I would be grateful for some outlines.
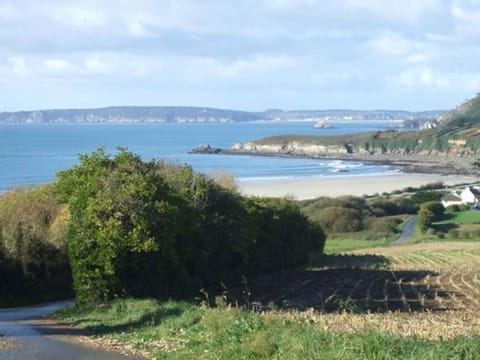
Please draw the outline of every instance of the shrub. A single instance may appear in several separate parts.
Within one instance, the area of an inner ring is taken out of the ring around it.
[[[324,229],[328,232],[353,232],[361,230],[363,227],[363,218],[362,214],[359,210],[355,209],[351,209],[343,207],[337,206],[333,206],[331,207],[327,207],[321,210],[318,214],[317,220],[320,225]]]
[[[431,201],[440,201],[444,194],[444,192],[442,191],[435,191],[419,190],[412,195],[411,198],[417,205],[421,205],[426,202]]]
[[[319,226],[311,224],[293,203],[286,200],[268,200],[245,199],[234,189],[226,189],[205,176],[196,173],[188,166],[169,165],[155,160],[143,162],[138,156],[119,148],[119,153],[112,158],[100,150],[90,155],[81,155],[79,165],[59,174],[56,186],[60,199],[68,203],[71,214],[69,229],[69,248],[77,300],[81,303],[99,302],[123,295],[164,297],[191,296],[201,288],[216,286],[221,282],[239,278],[241,274],[297,266],[307,261],[309,251],[322,250],[325,237]]]
[[[426,235],[431,236],[437,236],[437,231],[433,228],[428,228],[426,231]]]
[[[436,190],[445,188],[445,184],[443,182],[439,181],[438,182],[434,182],[430,183],[420,186],[420,189],[425,190]]]
[[[283,199],[257,199],[249,202],[249,216],[255,224],[255,229],[254,248],[252,252],[252,258],[249,263],[250,267],[258,271],[269,271],[282,268],[295,266],[307,262],[309,253],[316,251],[322,251],[325,240],[325,236],[322,229],[319,225],[309,222],[307,218],[302,214],[297,206],[293,202]]]
[[[456,212],[460,212],[461,210],[460,206],[456,204],[452,205],[451,205],[446,208],[445,211],[451,213]]]
[[[426,232],[428,228],[430,228],[434,221],[438,220],[444,213],[445,210],[442,204],[436,201],[429,201],[421,205],[418,215],[418,223],[421,231]]]
[[[60,293],[69,294],[71,287],[71,279],[67,251],[66,230],[68,219],[68,212],[65,207],[57,204],[52,186],[41,186],[41,187],[11,191],[0,197],[0,271],[2,275],[0,283],[0,302],[14,303],[18,305],[30,301],[48,300],[48,293],[60,295]]]
[[[436,221],[440,219],[444,213],[445,209],[441,203],[436,201],[431,201],[424,203],[421,207],[433,213],[434,217],[434,221]]]
[[[459,231],[455,229],[453,229],[448,231],[447,236],[450,239],[458,239],[460,234],[459,235]]]

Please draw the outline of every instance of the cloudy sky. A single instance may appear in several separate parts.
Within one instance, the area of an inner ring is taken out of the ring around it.
[[[0,0],[0,111],[121,105],[188,105],[253,110],[273,108],[296,109],[352,108],[365,109],[404,109],[408,110],[449,109],[480,91],[480,0],[135,0],[85,0],[81,1],[27,0]]]

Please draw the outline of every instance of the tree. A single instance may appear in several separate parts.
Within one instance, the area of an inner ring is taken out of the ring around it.
[[[439,202],[434,201],[430,201],[421,205],[418,215],[418,223],[420,228],[422,232],[425,232],[432,226],[433,222],[439,220],[444,213],[444,209],[443,205]]]

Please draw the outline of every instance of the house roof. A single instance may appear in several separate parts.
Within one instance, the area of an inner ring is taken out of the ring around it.
[[[452,192],[445,195],[441,198],[441,200],[446,201],[462,201],[462,198],[456,193]]]
[[[469,187],[470,190],[475,197],[476,199],[480,199],[480,190],[477,188],[473,187]]]

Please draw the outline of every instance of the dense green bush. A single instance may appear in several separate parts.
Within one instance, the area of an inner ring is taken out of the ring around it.
[[[445,211],[445,209],[441,203],[436,201],[430,201],[425,203],[420,207],[427,210],[433,213],[434,215],[434,221],[440,220]]]
[[[312,200],[308,200],[300,202],[301,210],[311,220],[317,223],[331,236],[337,238],[343,238],[368,239],[375,240],[388,238],[399,230],[397,228],[401,220],[399,215],[412,214],[416,214],[418,210],[418,206],[409,197],[401,196],[389,196],[387,197],[373,197],[373,199],[367,199],[363,197],[345,196],[335,198],[321,197]]]
[[[332,206],[324,208],[318,212],[318,216],[317,221],[327,232],[352,232],[359,231],[363,229],[363,217],[362,212],[356,209],[349,208],[338,206]]]
[[[426,202],[433,201],[440,201],[443,196],[446,193],[442,191],[437,191],[419,190],[414,193],[411,197],[412,200],[419,206]]]
[[[404,197],[398,197],[391,199],[377,199],[369,203],[370,212],[375,216],[393,216],[403,214],[414,214],[418,212],[418,207],[412,199]]]
[[[258,270],[269,271],[279,268],[297,266],[304,263],[309,251],[323,250],[324,235],[320,228],[309,223],[296,206],[289,202],[246,199],[233,190],[224,188],[205,176],[194,173],[189,166],[170,165],[157,161],[144,162],[136,155],[122,149],[113,159],[100,150],[90,155],[81,155],[80,164],[58,175],[57,188],[60,200],[68,202],[71,215],[69,230],[70,257],[77,299],[81,302],[97,302],[123,295],[167,297],[191,295],[199,290]]]
[[[418,216],[418,222],[421,232],[425,232],[432,226],[433,222],[439,220],[444,213],[445,209],[441,203],[436,201],[429,201],[422,204],[419,211]]]
[[[273,269],[278,269],[295,266],[306,262],[309,252],[322,249],[324,244],[325,238],[322,228],[318,225],[309,221],[300,211],[297,205],[290,201],[283,199],[255,199],[249,201],[249,218],[253,221],[255,230],[254,247],[249,266],[255,270],[264,271],[269,271]]]
[[[0,288],[0,304],[8,305],[26,303],[32,301],[47,300],[48,293],[59,296],[69,294],[71,290],[71,277],[68,262],[66,234],[68,219],[68,211],[65,206],[57,204],[52,186],[43,186],[38,188],[15,190],[7,193],[0,197],[0,271],[1,275]]]

